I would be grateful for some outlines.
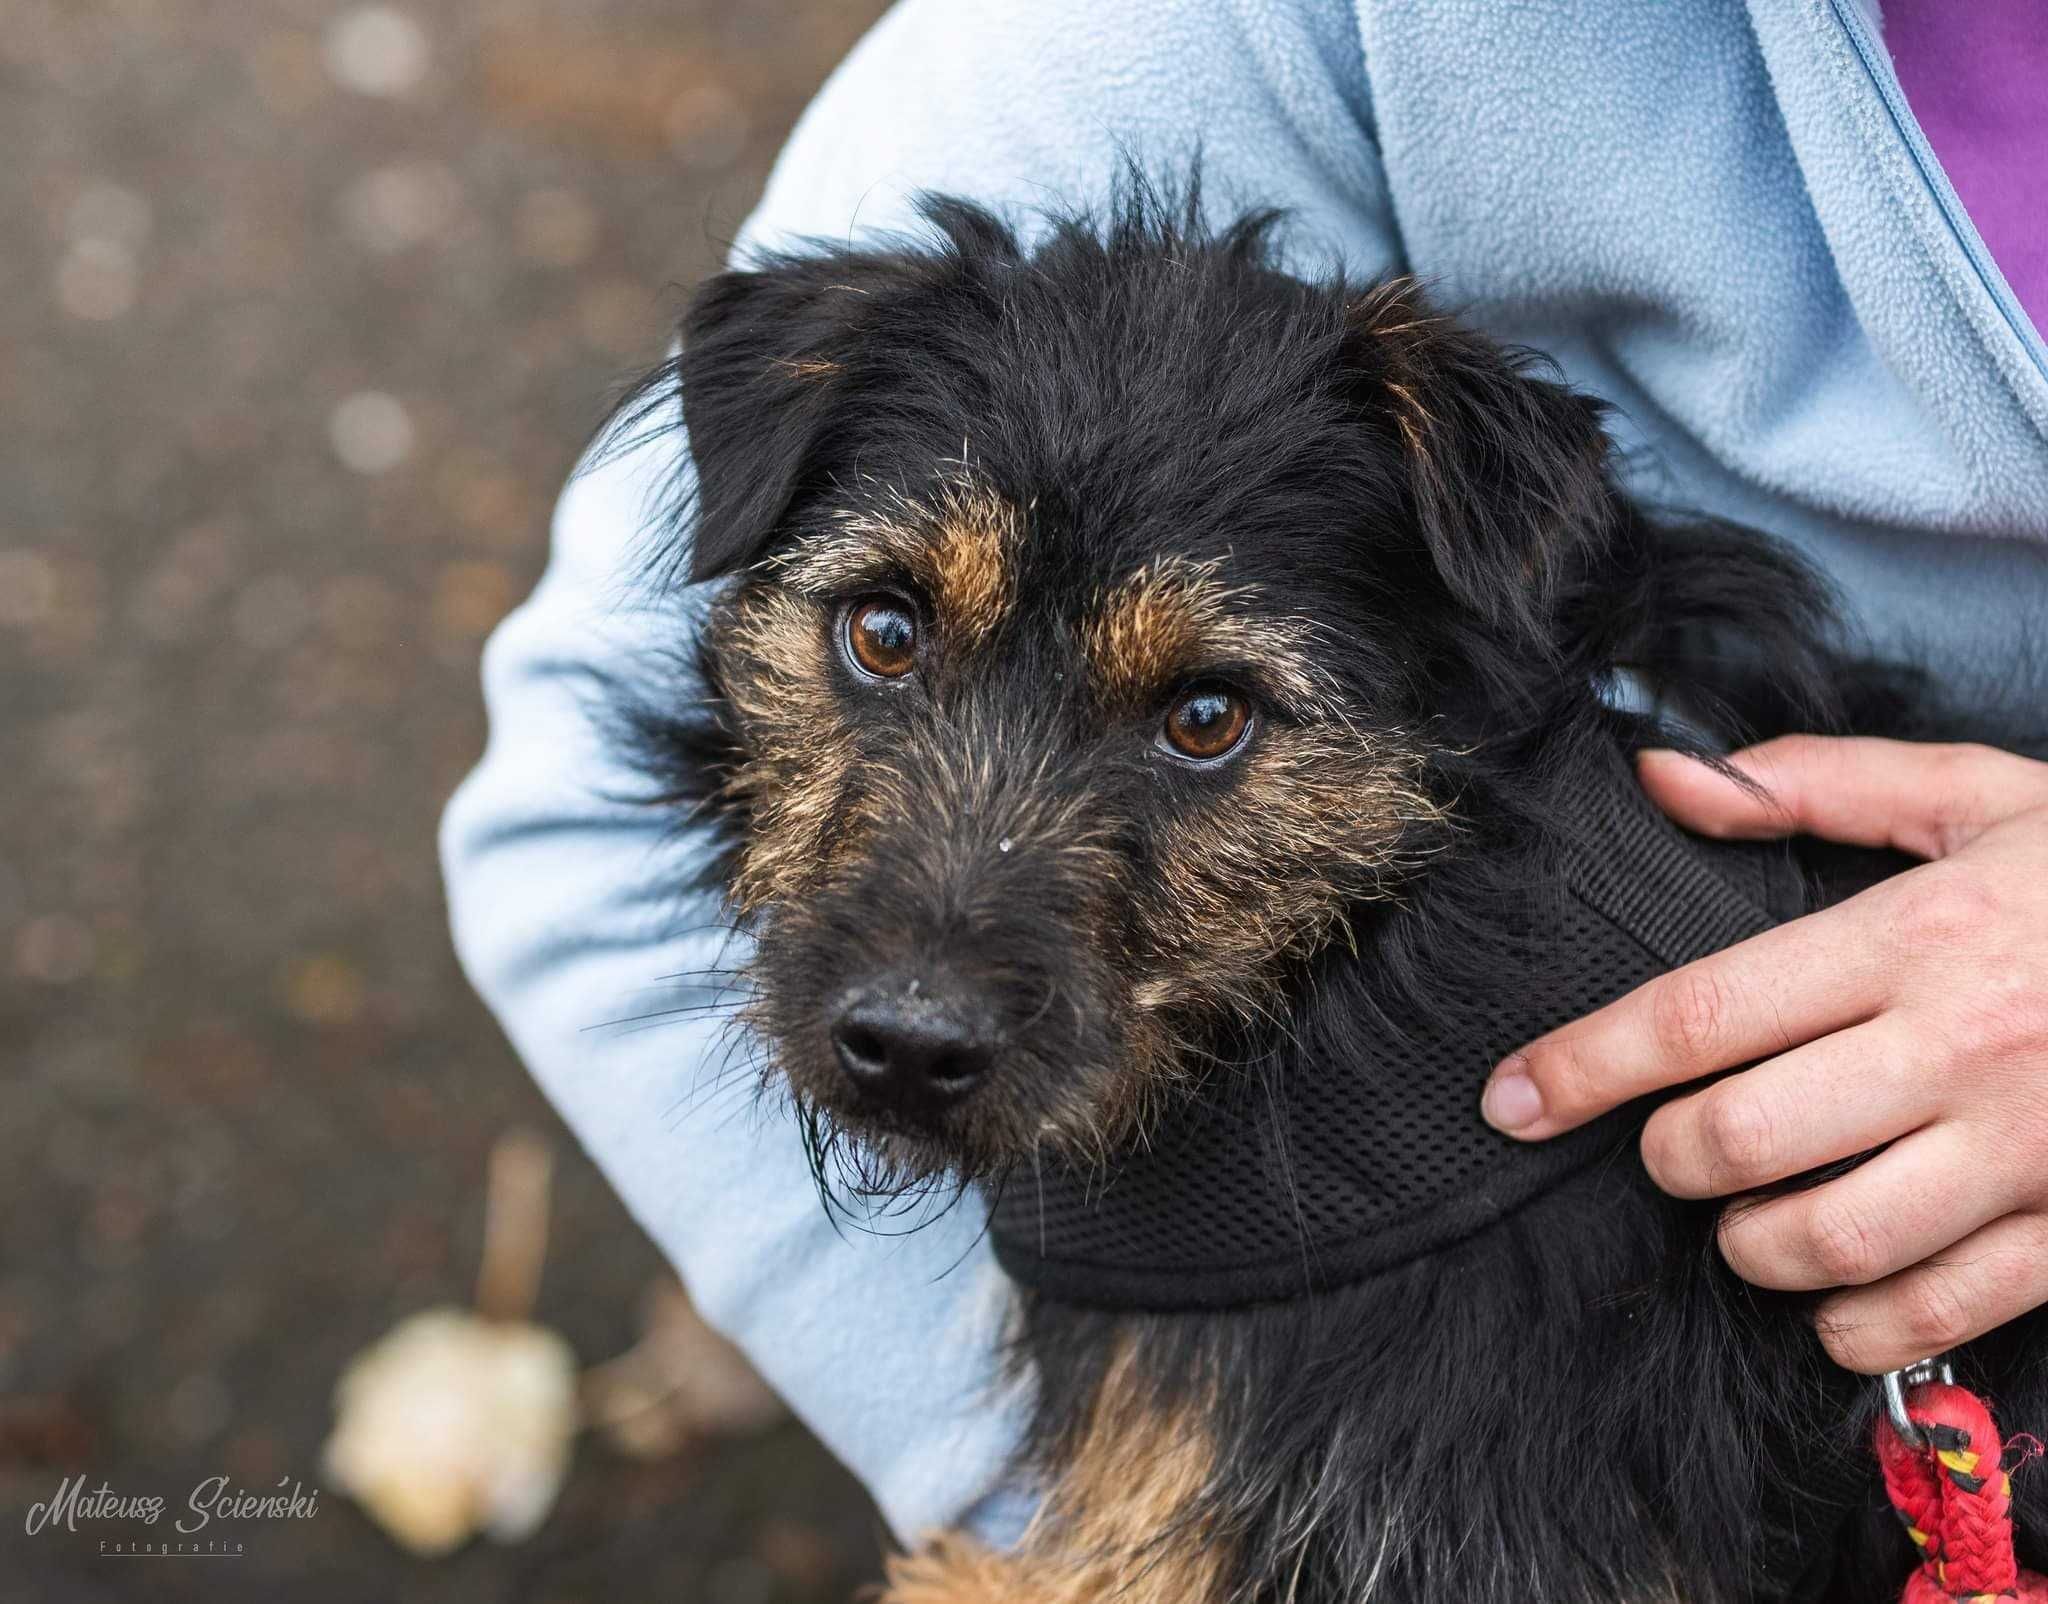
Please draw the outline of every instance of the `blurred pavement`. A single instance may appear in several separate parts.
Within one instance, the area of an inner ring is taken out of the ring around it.
[[[854,1485],[794,1426],[705,1458],[633,1464],[586,1440],[561,1506],[532,1542],[431,1564],[404,1557],[349,1504],[325,1494],[317,1519],[252,1527],[242,1561],[99,1558],[95,1531],[24,1533],[24,1513],[70,1473],[178,1501],[199,1477],[316,1483],[334,1378],[348,1356],[418,1307],[468,1296],[478,1253],[486,1150],[515,1121],[551,1132],[562,1164],[540,1311],[591,1362],[627,1348],[656,1258],[546,1111],[456,970],[446,937],[432,834],[443,798],[480,751],[479,644],[539,572],[550,500],[616,380],[658,353],[676,292],[709,268],[748,208],[790,120],[880,7],[818,0],[406,0],[399,6],[272,0],[0,0],[0,1171],[0,1599],[675,1600],[744,1604],[840,1599],[873,1571],[876,1522]]]

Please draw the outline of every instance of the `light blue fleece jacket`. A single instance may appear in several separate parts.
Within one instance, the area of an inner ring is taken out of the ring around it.
[[[2048,616],[2048,354],[2003,286],[1905,110],[1866,0],[1545,0],[1031,0],[905,0],[856,48],[800,122],[744,235],[749,243],[901,227],[920,187],[963,192],[1014,210],[1101,200],[1125,151],[1169,171],[1200,145],[1213,200],[1294,207],[1299,259],[1418,272],[1482,327],[1553,354],[1573,382],[1614,402],[1638,489],[1790,536],[1827,568],[1881,642],[1913,642],[1953,675],[2008,680],[2028,663],[2019,643]],[[669,820],[612,800],[624,780],[585,703],[590,668],[627,673],[678,644],[675,615],[628,601],[629,560],[678,441],[584,472],[562,496],[547,575],[486,651],[490,747],[446,813],[443,850],[458,952],[525,1061],[716,1324],[735,1337],[819,1435],[863,1477],[900,1536],[965,1517],[998,1534],[1013,1530],[1024,1495],[1004,1487],[1024,1401],[994,1384],[1003,1289],[970,1207],[894,1237],[836,1231],[819,1205],[791,1120],[753,1094],[719,1019],[686,1014],[636,1027],[591,1027],[704,999],[667,977],[734,958],[710,900],[678,909],[678,887],[702,843],[668,838]]]

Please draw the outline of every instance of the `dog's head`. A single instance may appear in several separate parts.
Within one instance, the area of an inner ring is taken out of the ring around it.
[[[856,1136],[891,1176],[986,1175],[1042,1148],[1100,1157],[1138,1131],[1160,1094],[1275,1015],[1300,961],[1351,928],[1439,838],[1447,799],[1430,779],[1441,711],[1469,684],[1477,656],[1530,660],[1551,652],[1556,601],[1612,519],[1598,410],[1425,308],[1412,284],[1309,285],[1278,270],[1261,217],[1212,234],[1142,198],[1099,228],[1067,221],[1033,250],[979,209],[931,202],[932,247],[787,255],[710,281],[685,320],[680,386],[696,472],[693,576],[730,578],[709,623],[704,657],[730,745],[716,800],[735,828],[730,894],[758,931],[754,1015],[798,1099]]]

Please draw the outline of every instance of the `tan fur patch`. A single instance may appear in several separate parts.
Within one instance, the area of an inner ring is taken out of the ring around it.
[[[992,498],[957,498],[941,509],[941,521],[928,558],[934,606],[956,641],[963,644],[978,642],[994,633],[1011,603],[1010,565],[1016,540],[1015,519],[1010,508]]]
[[[793,587],[813,595],[843,595],[850,589],[906,573],[925,594],[952,649],[967,650],[994,634],[1012,603],[1014,558],[1022,540],[1023,518],[1019,508],[973,481],[951,481],[927,501],[896,492],[883,495],[877,508],[842,515],[828,532],[804,541],[777,563]]]
[[[960,1532],[943,1532],[912,1553],[891,1555],[886,1562],[884,1585],[859,1594],[860,1604],[1041,1604],[1044,1595],[1036,1588],[1030,1565],[1013,1555],[999,1552]]]
[[[828,678],[823,637],[826,617],[815,602],[774,586],[756,585],[737,592],[713,623],[713,648],[750,757],[726,787],[732,802],[750,811],[752,825],[744,842],[733,887],[734,902],[746,912],[800,895],[828,867],[831,830],[846,790],[854,747]]]
[[[1155,948],[1147,963],[1153,972],[1134,999],[1143,1007],[1225,1006],[1252,1017],[1270,1006],[1277,958],[1310,950],[1333,934],[1348,940],[1343,920],[1349,904],[1381,895],[1411,848],[1414,827],[1440,819],[1440,811],[1418,786],[1416,757],[1391,740],[1374,740],[1346,724],[1268,725],[1239,761],[1241,768],[1227,794],[1174,820],[1159,853],[1157,883],[1148,889],[1144,927]]]
[[[1121,707],[1143,706],[1214,664],[1232,662],[1250,663],[1300,702],[1321,701],[1321,685],[1308,650],[1311,629],[1306,620],[1248,616],[1243,605],[1252,594],[1221,579],[1218,563],[1164,557],[1139,569],[1097,600],[1084,627],[1084,644],[1095,685],[1106,704]]]
[[[1215,1473],[1215,1448],[1200,1404],[1169,1413],[1140,1389],[1129,1349],[1112,1364],[1085,1426],[1044,1505],[1013,1554],[999,1555],[956,1534],[944,1534],[914,1555],[892,1561],[881,1604],[1219,1604],[1226,1593],[1234,1555],[1229,1540],[1202,1521],[1197,1504]]]

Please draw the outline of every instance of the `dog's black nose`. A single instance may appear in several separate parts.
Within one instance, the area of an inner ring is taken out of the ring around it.
[[[833,1024],[832,1037],[840,1063],[863,1098],[910,1116],[931,1115],[962,1099],[988,1070],[994,1056],[993,1036],[977,1008],[940,990],[916,985],[868,989],[848,1003]]]

